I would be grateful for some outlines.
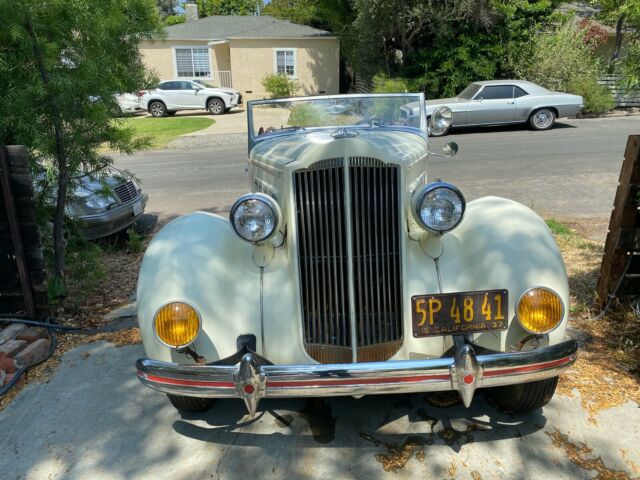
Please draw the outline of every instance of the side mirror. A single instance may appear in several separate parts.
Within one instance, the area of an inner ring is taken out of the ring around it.
[[[445,106],[443,106],[438,108],[431,114],[429,126],[429,131],[431,135],[435,136],[439,136],[445,134],[451,125],[452,121],[452,110]]]
[[[457,143],[453,142],[448,142],[443,146],[442,150],[442,154],[447,157],[452,157],[456,155],[458,151],[459,148]]]

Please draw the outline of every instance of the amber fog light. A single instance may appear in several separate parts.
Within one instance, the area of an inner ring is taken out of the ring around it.
[[[199,313],[194,307],[187,303],[183,302],[172,302],[165,305],[158,310],[154,318],[154,330],[159,340],[164,344],[173,348],[179,348],[184,347],[192,343],[196,338],[199,332],[201,323]]]
[[[562,320],[564,315],[564,306],[560,297],[557,293],[550,289],[542,287],[536,287],[528,290],[522,295],[518,301],[516,309],[517,314],[517,318],[523,328],[531,333],[538,334],[548,333],[556,328]]]

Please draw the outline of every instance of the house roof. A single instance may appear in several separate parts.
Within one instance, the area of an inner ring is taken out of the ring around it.
[[[167,27],[166,31],[168,40],[219,40],[249,38],[272,38],[329,37],[333,36],[330,32],[282,20],[266,15],[258,16],[211,16]]]

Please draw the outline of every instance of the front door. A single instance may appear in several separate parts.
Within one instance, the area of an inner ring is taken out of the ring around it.
[[[488,124],[507,123],[515,121],[515,104],[513,96],[514,85],[489,85],[480,90],[468,104],[467,113],[467,125],[477,125]]]

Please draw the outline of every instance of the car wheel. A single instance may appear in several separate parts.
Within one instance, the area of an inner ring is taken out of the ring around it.
[[[167,396],[171,404],[179,411],[197,413],[207,411],[215,403],[215,399],[211,398],[190,397],[167,394]]]
[[[213,115],[220,115],[225,113],[225,105],[224,103],[221,99],[215,98],[211,99],[210,99],[207,105],[207,110]]]
[[[152,116],[155,117],[165,117],[167,114],[167,110],[165,106],[162,102],[158,101],[155,101],[150,103],[148,109]]]
[[[529,119],[529,123],[532,129],[537,130],[546,130],[552,128],[555,122],[556,118],[555,112],[552,109],[542,108],[532,113]]]
[[[487,393],[491,402],[502,411],[513,413],[522,413],[531,411],[545,406],[552,398],[555,392],[558,381],[558,376],[548,379],[525,383],[487,389]]]
[[[176,114],[178,112],[174,111],[168,111],[166,112],[168,116],[172,116]]]

